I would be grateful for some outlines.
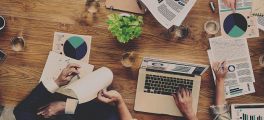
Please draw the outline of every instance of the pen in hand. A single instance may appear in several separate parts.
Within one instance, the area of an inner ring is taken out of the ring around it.
[[[221,70],[225,67],[223,67],[225,62],[227,61],[224,61],[219,68],[217,73],[217,75],[220,71]]]
[[[79,73],[78,75],[77,73],[77,78],[80,79]],[[78,71],[77,67],[73,67],[77,70]]]

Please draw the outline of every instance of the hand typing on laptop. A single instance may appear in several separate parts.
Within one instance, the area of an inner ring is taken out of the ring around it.
[[[182,96],[181,93],[180,94],[179,90],[177,90],[177,94],[176,95],[172,93],[171,95],[173,96],[176,104],[179,109],[183,115],[187,120],[198,120],[198,118],[196,117],[192,107],[192,103],[193,99],[192,96],[192,92],[185,87],[181,87]]]

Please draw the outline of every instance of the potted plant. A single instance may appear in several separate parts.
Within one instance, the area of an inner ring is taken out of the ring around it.
[[[134,15],[133,14],[129,16],[122,16],[118,14],[112,14],[108,15],[109,20],[106,20],[106,23],[109,25],[108,30],[111,30],[111,32],[114,37],[116,36],[120,43],[125,43],[129,41],[130,39],[132,40],[135,36],[136,38],[141,34],[141,30],[143,30],[143,28],[138,26],[142,25],[140,24],[144,24],[143,22],[143,18],[144,17],[140,16],[138,18]]]

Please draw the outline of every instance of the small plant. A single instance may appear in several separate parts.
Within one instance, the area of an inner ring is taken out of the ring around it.
[[[128,17],[126,16],[121,16],[118,14],[112,14],[108,15],[109,20],[106,20],[106,23],[109,25],[108,30],[110,30],[114,37],[116,36],[120,43],[125,43],[129,41],[130,39],[132,40],[135,36],[136,38],[141,34],[141,30],[143,30],[143,28],[138,26],[145,23],[143,23],[143,18],[144,17],[140,16],[138,18],[134,15],[133,14]]]

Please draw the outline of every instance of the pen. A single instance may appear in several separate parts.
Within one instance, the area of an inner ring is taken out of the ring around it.
[[[223,66],[225,62],[225,61],[224,61],[219,68],[217,74],[219,73],[222,68],[223,70]]]
[[[77,73],[77,78],[80,79],[79,73],[78,75]],[[74,68],[78,71],[77,67]]]
[[[142,10],[141,4],[140,4],[139,0],[136,0],[138,5],[141,10]]]

